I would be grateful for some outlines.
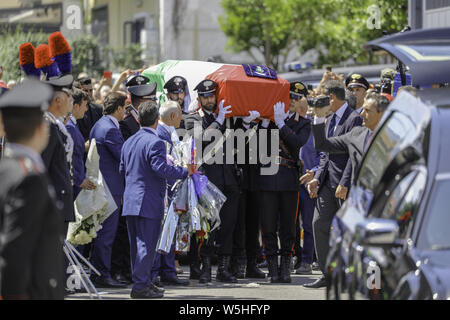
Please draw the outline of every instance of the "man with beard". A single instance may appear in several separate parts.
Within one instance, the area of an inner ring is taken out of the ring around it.
[[[200,249],[200,254],[203,264],[200,277],[200,283],[204,283],[211,282],[211,260],[214,250],[214,242],[216,242],[218,258],[218,270],[216,276],[217,281],[232,283],[237,283],[236,278],[229,272],[230,260],[233,244],[233,234],[237,221],[239,198],[239,182],[238,174],[239,170],[236,163],[229,164],[225,163],[226,157],[226,152],[225,139],[222,138],[226,129],[232,129],[236,128],[236,124],[233,118],[229,118],[229,125],[226,125],[225,120],[226,115],[231,113],[231,106],[224,107],[224,99],[217,106],[216,93],[218,86],[214,81],[208,80],[203,80],[197,85],[195,89],[198,93],[198,99],[201,109],[194,113],[187,115],[185,119],[185,127],[194,137],[194,126],[200,126],[203,130],[203,137],[201,145],[197,144],[198,150],[201,146],[203,151],[205,151],[207,146],[212,152],[206,152],[203,156],[200,168],[212,183],[220,189],[227,199],[220,211],[221,224],[219,229],[212,232],[207,241],[202,241]],[[222,159],[218,159],[216,151],[222,149],[223,150]],[[220,132],[220,138],[216,137],[211,142],[211,134]],[[214,163],[205,159],[212,155]]]
[[[167,91],[167,98],[171,101],[176,101],[180,106],[183,114],[183,118],[180,124],[180,128],[184,128],[184,117],[189,113],[188,109],[191,101],[187,84],[187,80],[183,77],[179,76],[174,76],[165,83],[164,87]]]

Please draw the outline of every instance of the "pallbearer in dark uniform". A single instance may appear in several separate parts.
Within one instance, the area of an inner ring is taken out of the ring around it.
[[[202,261],[202,273],[200,277],[200,283],[206,283],[211,281],[211,257],[214,251],[214,240],[218,248],[218,269],[216,277],[216,281],[227,282],[237,282],[236,278],[229,273],[230,259],[232,252],[233,238],[233,234],[237,219],[239,197],[238,170],[236,163],[226,164],[226,153],[225,138],[222,142],[203,139],[202,143],[203,151],[211,144],[213,144],[212,153],[218,149],[223,148],[223,164],[219,164],[215,163],[211,164],[203,163],[200,168],[212,183],[218,187],[223,193],[227,199],[220,211],[220,216],[221,222],[220,229],[212,232],[209,239],[203,243],[200,249],[200,253]],[[225,119],[226,115],[231,113],[231,106],[224,107],[224,101],[220,102],[218,107],[216,101],[216,90],[219,86],[214,81],[208,80],[204,80],[199,83],[195,89],[198,93],[198,100],[202,108],[197,112],[187,115],[185,119],[185,128],[194,136],[194,127],[196,124],[203,128],[204,136],[208,134],[208,130],[218,130],[223,134],[226,128]],[[206,163],[206,157],[211,156],[211,153],[203,155],[202,161]],[[230,119],[230,129],[234,129],[234,120]],[[215,112],[217,108],[219,109],[217,115]]]
[[[187,81],[184,77],[180,76],[174,76],[165,83],[164,87],[167,91],[167,97],[169,100],[178,102],[182,110],[183,118],[180,124],[180,128],[184,128],[184,118],[189,112],[189,108],[191,100],[190,97]]]
[[[310,135],[311,129],[310,121],[301,117],[292,110],[286,113],[284,103],[277,103],[274,107],[274,122],[263,121],[261,129],[279,129],[279,148],[277,156],[279,160],[279,169],[274,175],[266,175],[260,174],[258,180],[260,191],[260,204],[262,236],[272,283],[291,283],[289,267],[295,241],[295,224],[298,212],[299,196],[299,170],[298,165],[300,148],[306,143]],[[277,232],[278,230],[281,247],[279,252]],[[271,141],[269,137],[267,150],[271,150]],[[281,263],[278,267],[278,254],[281,254]]]
[[[126,112],[125,117],[120,123],[120,128],[125,142],[130,137],[137,132],[140,128],[138,117],[138,111],[139,107],[143,102],[151,100],[156,101],[156,91],[157,87],[156,83],[146,84],[151,80],[145,76],[139,75],[131,75],[126,82],[126,86],[131,96],[131,105],[126,107]]]
[[[3,158],[0,163],[0,299],[64,299],[63,242],[63,225],[61,215],[55,204],[54,191],[46,174],[46,170],[40,154],[48,143],[48,127],[43,117],[43,113],[53,95],[51,87],[36,80],[26,80],[0,99],[0,110],[2,114],[8,141]]]
[[[231,261],[231,268],[233,275],[237,278],[257,278],[261,279],[265,278],[265,273],[257,267],[257,256],[259,248],[259,232],[260,228],[259,189],[257,181],[259,173],[259,168],[257,164],[250,164],[250,144],[249,139],[247,136],[245,150],[238,150],[238,154],[244,152],[246,156],[244,164],[239,164],[242,174],[240,188],[239,208],[238,219],[233,236],[233,253]],[[244,131],[249,130],[253,130],[257,140],[257,135],[256,130],[258,125],[254,120],[260,117],[259,111],[251,111],[249,116],[236,120],[238,126],[241,126]]]

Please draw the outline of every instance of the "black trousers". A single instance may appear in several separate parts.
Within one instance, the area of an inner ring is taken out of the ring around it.
[[[319,191],[313,218],[313,228],[314,240],[317,258],[321,271],[325,273],[326,262],[329,249],[329,242],[331,225],[334,217],[341,205],[341,201],[335,197],[336,189],[330,187],[326,180],[321,187]]]
[[[220,211],[220,217],[221,221],[220,228],[213,231],[208,239],[203,241],[200,250],[201,257],[210,257],[214,254],[215,246],[217,249],[217,255],[231,256],[233,247],[233,233],[237,222],[239,199],[239,186],[216,186],[220,189],[227,199]]]
[[[278,255],[278,238],[279,236],[281,247],[279,253],[281,255],[292,255],[295,241],[295,227],[296,223],[299,197],[298,191],[260,191],[260,196],[259,198],[261,218],[262,236],[266,256],[271,256]],[[279,232],[277,238],[277,230]]]
[[[120,215],[116,236],[113,245],[111,259],[111,274],[114,275],[120,274],[126,276],[131,276],[130,255],[130,247],[129,242],[128,231],[126,221],[126,217]]]
[[[237,222],[233,236],[233,258],[245,262],[245,258],[254,258],[258,255],[259,245],[258,235],[260,227],[259,208],[259,191],[254,191],[242,190],[240,195]]]

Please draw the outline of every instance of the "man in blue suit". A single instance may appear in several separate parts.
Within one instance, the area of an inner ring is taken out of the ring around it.
[[[123,138],[119,126],[119,121],[124,118],[126,97],[125,93],[113,92],[106,97],[104,104],[103,117],[96,122],[90,133],[90,140],[95,139],[100,160],[99,167],[102,175],[114,199],[118,209],[114,212],[105,220],[92,245],[92,252],[91,259],[93,264],[101,274],[101,276],[93,278],[94,283],[100,287],[110,287],[115,288],[124,287],[124,285],[112,279],[110,272],[111,266],[111,256],[113,243],[116,235],[124,187],[124,177],[119,171],[120,157],[123,144]]]
[[[160,118],[156,130],[158,135],[167,145],[167,153],[171,155],[174,142],[179,139],[175,130],[175,129],[179,128],[182,117],[182,113],[180,105],[174,101],[167,101],[159,108]],[[162,283],[169,285],[180,285],[185,286],[189,285],[189,281],[179,279],[176,272],[175,261],[175,253],[174,246],[173,244],[170,253],[166,255],[156,254],[155,260],[153,265],[152,274],[152,280],[154,284],[158,285],[157,277],[160,276]],[[167,180],[167,191],[168,201],[169,205],[172,200],[173,193],[171,189],[176,180]]]
[[[317,198],[313,221],[313,226],[314,240],[319,266],[323,274],[325,274],[325,266],[329,248],[329,239],[332,220],[341,205],[341,201],[345,199],[351,182],[352,166],[348,154],[326,154],[321,158],[319,166],[315,174],[315,178],[307,185],[308,191],[312,198]],[[339,80],[328,81],[325,87],[325,94],[330,97],[330,109],[334,113],[328,118],[326,126],[327,138],[339,136],[351,131],[356,126],[361,126],[362,120],[358,113],[351,108],[345,100],[345,89],[343,84]],[[321,278],[311,283],[304,284],[305,287],[312,288],[326,287],[326,281],[324,275]]]
[[[72,113],[66,125],[66,129],[70,134],[74,142],[74,148],[72,157],[73,173],[73,181],[74,201],[82,189],[92,190],[97,186],[86,178],[86,173],[84,161],[85,147],[85,142],[82,134],[77,125],[77,120],[84,118],[85,113],[87,110],[87,105],[89,98],[82,90],[73,88],[72,92],[73,106]]]
[[[151,280],[151,271],[155,255],[156,247],[161,228],[161,223],[164,213],[164,199],[166,192],[167,180],[173,180],[186,178],[188,174],[192,174],[192,166],[185,168],[173,166],[167,163],[165,143],[158,136],[156,129],[158,125],[159,112],[156,103],[152,101],[147,101],[141,105],[138,115],[141,128],[138,132],[127,140],[123,146],[120,165],[120,171],[125,174],[126,186],[124,196],[123,216],[126,216],[129,236],[133,285],[130,298],[138,299],[161,298],[164,290],[154,285]]]

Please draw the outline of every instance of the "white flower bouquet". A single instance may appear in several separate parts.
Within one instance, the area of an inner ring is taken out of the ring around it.
[[[92,139],[86,162],[86,175],[90,180],[96,184],[96,189],[92,190],[82,190],[77,197],[74,203],[75,215],[76,221],[69,223],[69,227],[67,235],[67,240],[75,245],[81,245],[89,243],[97,236],[97,232],[101,229],[101,224],[118,208],[105,182],[99,169],[99,157],[96,146],[95,140]]]
[[[198,239],[208,239],[211,231],[212,231],[220,226],[220,211],[226,199],[222,192],[213,184],[209,181],[207,177],[198,172],[183,180],[179,180],[173,187],[174,194],[173,199],[166,213],[159,241],[157,247],[157,251],[164,254],[170,252],[171,245],[175,240],[175,252],[188,252],[190,245],[190,241],[191,235],[195,234]],[[185,166],[189,163],[193,163],[195,152],[194,140],[186,142],[180,142],[174,145],[172,152],[172,160],[175,165],[181,166]]]

